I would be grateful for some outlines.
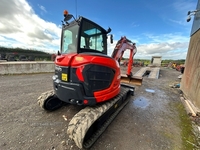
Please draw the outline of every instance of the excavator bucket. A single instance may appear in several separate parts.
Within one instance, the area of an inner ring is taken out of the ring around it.
[[[127,75],[123,75],[122,73],[121,78],[121,83],[124,83],[132,85],[142,85],[142,82],[143,78],[139,76],[135,76],[129,77]]]

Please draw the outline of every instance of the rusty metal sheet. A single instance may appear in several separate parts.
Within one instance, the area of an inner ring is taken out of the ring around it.
[[[121,83],[124,83],[132,85],[142,85],[143,78],[139,76],[135,76],[129,77],[126,75],[121,75]]]

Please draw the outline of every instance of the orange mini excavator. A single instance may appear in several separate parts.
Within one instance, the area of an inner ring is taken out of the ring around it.
[[[106,30],[97,24],[83,17],[76,19],[66,11],[64,11],[64,19],[62,28],[61,43],[61,48],[55,60],[55,74],[53,77],[53,84],[54,90],[43,93],[38,99],[39,104],[44,110],[52,111],[61,107],[65,103],[87,106],[80,110],[71,120],[68,126],[67,133],[71,139],[73,139],[76,144],[79,148],[90,148],[93,144],[122,109],[129,101],[128,95],[134,95],[134,86],[125,83],[121,83],[121,75],[119,62],[125,50],[130,48],[130,58],[128,70],[126,77],[128,81],[131,80],[131,69],[134,55],[136,51],[135,43],[132,42],[124,37],[119,40],[115,48],[111,57],[107,55],[107,37],[109,36],[112,44],[112,35],[108,35],[111,29]]]

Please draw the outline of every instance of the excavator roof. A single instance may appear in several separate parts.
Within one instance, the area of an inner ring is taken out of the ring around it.
[[[73,18],[75,19],[70,22],[66,21],[65,20],[66,24],[63,24],[63,28],[70,27],[68,26],[73,26],[77,24],[80,25],[84,22],[87,22],[93,24],[93,25],[98,27],[102,29],[100,30],[105,32],[105,34],[106,34],[112,31],[111,30],[110,27],[107,31],[102,27],[98,24],[82,16],[78,16],[80,17],[77,19]]]

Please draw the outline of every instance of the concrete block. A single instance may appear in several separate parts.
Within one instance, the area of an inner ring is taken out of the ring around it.
[[[26,74],[35,73],[39,73],[54,72],[55,68],[55,66],[54,62],[47,61],[41,62],[35,62],[31,61],[29,62],[1,62],[0,65],[0,75],[13,74]]]

